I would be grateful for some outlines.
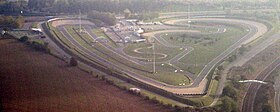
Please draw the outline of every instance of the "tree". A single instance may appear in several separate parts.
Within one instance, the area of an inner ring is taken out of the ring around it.
[[[13,25],[15,28],[19,28],[23,27],[24,22],[24,20],[25,22],[24,17],[20,16],[16,18],[13,24]]]
[[[236,54],[234,54],[228,58],[229,63],[230,62],[232,62],[237,58]]]
[[[114,14],[107,12],[103,12],[93,11],[89,13],[88,14],[88,18],[92,19],[92,20],[96,19],[101,21],[107,24],[108,25],[112,26],[116,24],[116,18]]]
[[[254,71],[254,67],[250,64],[248,65],[243,69],[245,69],[245,73],[250,74]]]
[[[70,61],[70,65],[73,66],[77,66],[78,64],[77,60],[73,57],[71,57]]]
[[[225,86],[223,90],[223,96],[227,96],[232,98],[235,99],[237,98],[237,92],[233,86],[232,84],[229,84]]]
[[[26,42],[28,39],[28,37],[26,36],[24,36],[20,38],[19,41],[22,42]]]
[[[235,101],[229,97],[225,96],[227,97],[223,97],[222,99],[222,103],[221,108],[223,111],[224,112],[237,112],[237,106]]]
[[[65,10],[69,10],[67,9],[71,6],[69,6],[69,2],[66,0],[56,0],[56,2],[54,4],[54,8],[56,11],[54,12],[68,12]]]
[[[24,17],[20,16],[16,17],[8,16],[0,16],[0,26],[2,27],[15,28],[19,28],[23,26],[24,22]]]
[[[217,77],[216,75],[214,79],[218,81],[221,79],[221,76],[218,75]]]
[[[159,17],[159,13],[143,13],[139,15],[138,19],[141,20],[151,20]]]
[[[232,9],[226,9],[225,11],[227,15],[230,15],[232,11],[230,10]]]
[[[271,105],[267,104],[266,104],[262,106],[262,112],[272,112],[272,108]]]
[[[223,66],[221,65],[219,66],[218,67],[217,69],[220,70],[218,71],[224,70]]]
[[[187,37],[187,34],[182,34],[181,36],[182,38]]]
[[[241,54],[242,55],[246,50],[246,48],[243,44],[239,49],[239,54]]]
[[[125,9],[124,12],[125,19],[126,18],[130,18],[131,16],[131,11],[129,9]]]
[[[53,6],[55,2],[56,3],[58,1],[62,1],[60,0],[28,0],[28,6],[30,9],[34,9],[45,8]]]

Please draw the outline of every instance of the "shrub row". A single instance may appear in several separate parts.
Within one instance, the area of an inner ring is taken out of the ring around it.
[[[50,51],[49,44],[45,42],[41,41],[34,41],[30,40],[28,36],[23,36],[17,40],[21,41],[20,42],[26,43],[26,44],[31,46],[32,48],[36,50],[41,51],[48,53],[50,53]]]

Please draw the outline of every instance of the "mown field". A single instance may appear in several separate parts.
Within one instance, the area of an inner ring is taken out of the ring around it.
[[[75,67],[70,67],[64,62],[50,55],[36,51],[21,43],[13,39],[0,39],[0,77],[1,100],[3,108],[3,111],[8,112],[20,111],[21,112],[40,111],[59,112],[75,112],[79,111],[86,112],[113,112],[111,111],[120,112],[137,112],[160,111],[162,112],[167,111],[172,111],[151,103],[139,97],[137,97],[97,79]]]
[[[199,73],[207,63],[208,63],[224,51],[235,42],[241,38],[247,33],[240,27],[227,27],[226,26],[227,30],[225,33],[217,34],[200,34],[180,33],[171,33],[167,35],[162,35],[162,37],[166,39],[169,42],[175,45],[181,45],[190,46],[194,48],[195,49],[179,61],[181,62],[177,64],[178,66],[186,69],[191,72],[195,74],[199,74]]]
[[[136,67],[134,68],[142,69],[148,71],[152,71],[152,64],[142,65],[138,65],[129,61],[126,59],[119,56],[106,48],[99,43],[92,43],[93,39],[87,33],[83,33],[79,36],[75,30],[75,26],[67,26],[66,29],[69,34],[77,41],[83,46],[88,49],[102,57],[108,61],[112,62],[120,67],[125,68],[140,74],[168,84],[180,86],[178,85],[186,85],[190,84],[190,80],[189,78],[185,76],[183,72],[179,73],[174,73],[175,68],[172,67],[167,65],[165,66],[161,66],[157,63],[157,74],[151,74],[153,73],[139,71],[132,68],[130,67]],[[67,40],[64,36],[60,36],[59,38],[65,38],[60,40]],[[107,43],[113,47],[114,47],[111,43]],[[157,47],[158,49],[162,49],[162,47]],[[96,30],[92,32],[96,33]],[[180,51],[179,49],[176,51]],[[88,57],[86,58],[90,58],[92,57]],[[99,35],[99,33],[96,34]],[[173,55],[175,55],[174,52]],[[171,58],[170,56],[169,59]]]

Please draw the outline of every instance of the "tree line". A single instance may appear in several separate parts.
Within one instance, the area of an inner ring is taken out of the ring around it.
[[[172,3],[165,0],[29,0],[28,5],[29,9],[38,10],[50,9],[47,11],[58,13],[78,13],[79,9],[83,12],[88,12],[94,10],[102,12],[121,13],[126,9],[131,9],[133,13],[134,12],[141,12],[158,11],[163,7],[164,7]]]
[[[21,28],[23,25],[25,20],[24,19],[22,16],[13,17],[11,16],[0,16],[0,27],[3,28]]]
[[[1,2],[0,5],[0,14],[10,14],[8,15],[13,14],[18,14],[18,15],[22,12],[20,11],[26,10],[28,9],[27,4],[27,2],[23,1],[19,1],[15,2]]]
[[[129,19],[133,19],[146,20],[151,20],[159,17],[159,13],[155,12],[142,13],[138,14],[134,14],[128,9],[126,9],[123,11],[125,18]]]
[[[111,26],[116,24],[116,18],[114,14],[107,12],[99,12],[94,10],[94,11],[89,12],[87,15],[88,18],[92,20],[98,20],[103,22],[106,23],[106,24]],[[94,23],[96,23],[95,21]]]
[[[27,0],[29,1],[4,2],[0,2],[0,14],[8,14],[15,13],[20,14],[20,11],[23,10],[27,12],[35,12],[56,13],[78,13],[78,8],[84,12],[88,12],[94,10],[102,12],[121,13],[126,9],[131,9],[131,12],[136,13],[147,12],[170,11],[187,11],[189,3],[192,11],[197,10],[215,10],[236,9],[244,9],[261,8],[265,8],[263,7],[269,8],[276,7],[277,1],[275,0],[269,0],[266,2],[256,2],[242,1],[243,2],[234,1],[209,2],[207,4],[204,2],[198,2],[194,1],[190,2],[179,1],[165,0]]]

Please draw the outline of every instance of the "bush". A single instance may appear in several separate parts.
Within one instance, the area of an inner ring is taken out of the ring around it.
[[[129,9],[125,9],[124,12],[125,18],[127,19],[131,17],[131,11]]]
[[[159,102],[156,97],[153,97],[151,100],[153,103],[158,104]]]
[[[272,112],[272,110],[273,110],[271,105],[267,104],[266,104],[262,106],[262,112]]]
[[[237,112],[237,106],[236,102],[232,99],[228,97],[223,97],[222,99],[222,103],[221,107],[222,111],[227,112]]]
[[[237,57],[235,53],[234,55],[230,56],[228,59],[229,62],[234,62],[232,61],[236,60]]]
[[[26,42],[27,41],[29,37],[25,36],[23,36],[18,40],[21,42]]]
[[[90,19],[90,21],[94,23],[96,26],[101,27],[105,26],[105,23],[100,20],[96,19]]]
[[[70,60],[70,65],[73,66],[77,66],[78,64],[77,60],[76,59],[72,57]]]
[[[214,79],[218,81],[221,79],[221,76],[215,76],[215,78]]]
[[[237,92],[233,86],[232,84],[228,84],[228,85],[224,87],[223,92],[223,96],[227,96],[236,100],[237,98]]]
[[[115,25],[116,23],[116,18],[114,14],[108,12],[104,12],[92,11],[91,13],[87,13],[89,14],[87,15],[89,19],[96,19],[101,21],[111,26]]]
[[[221,66],[217,66],[219,67],[217,68],[219,71],[224,70],[223,66],[219,65]]]
[[[140,14],[138,19],[141,20],[151,20],[159,17],[159,13],[143,13],[141,14]]]
[[[145,96],[145,100],[150,100],[149,96]]]
[[[102,75],[101,78],[101,80],[105,80],[106,79],[104,75]]]
[[[21,28],[23,26],[24,22],[24,17],[20,16],[16,17],[8,16],[0,16],[0,23],[2,27],[13,28],[11,29],[16,28]]]
[[[40,41],[32,41],[31,46],[36,50],[41,51],[45,51],[46,50],[44,46],[44,42]]]

